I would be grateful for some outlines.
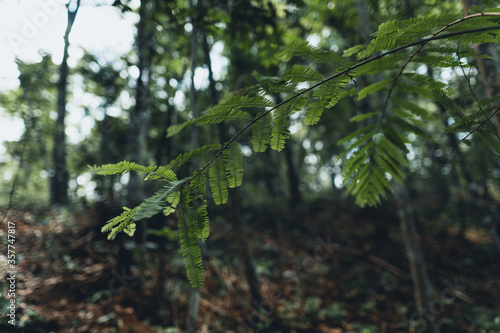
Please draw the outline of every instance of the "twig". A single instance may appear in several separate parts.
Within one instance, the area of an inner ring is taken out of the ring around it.
[[[492,112],[492,114],[485,119],[480,125],[473,130],[468,133],[464,138],[460,139],[458,143],[455,145],[450,153],[451,154],[458,146],[461,142],[465,140],[471,135],[482,127],[483,127],[486,122],[487,122],[500,111],[500,105],[496,110]]]
[[[441,33],[446,30],[455,25],[463,22],[469,19],[484,16],[489,13],[480,13],[466,16],[462,18],[448,24],[434,33],[431,37],[421,42],[419,47],[413,52],[402,67],[395,79],[390,89],[383,107],[381,116],[380,121],[381,123],[385,116],[389,101],[393,91],[396,86],[399,79],[402,75],[405,69],[412,60],[422,49],[429,41],[439,39],[435,37]]]
[[[391,264],[385,260],[370,253],[369,258],[373,263],[374,263],[386,269],[391,272],[397,276],[402,278],[406,278],[406,274],[401,270],[395,266]]]
[[[480,102],[475,93],[473,90],[470,80],[470,77],[467,76],[465,72],[465,70],[461,61],[461,57],[459,52],[460,46],[460,38],[458,41],[457,50],[456,54],[457,54],[459,65],[466,80],[468,84],[469,89],[473,97],[478,105],[479,109],[484,113],[483,109],[481,106]],[[496,136],[498,137],[498,133],[495,131]],[[494,127],[494,126],[490,120],[490,124]]]

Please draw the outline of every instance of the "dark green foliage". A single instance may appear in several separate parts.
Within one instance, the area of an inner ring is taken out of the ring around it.
[[[199,207],[203,205],[199,201],[197,193],[191,193],[192,188],[188,186],[187,190],[181,191],[181,204],[178,211],[179,213],[179,236],[181,251],[185,261],[185,265],[188,279],[192,286],[195,287],[203,285],[204,278],[201,251],[198,241],[203,231],[204,230],[200,230],[200,222],[201,220],[204,228],[204,223],[208,224],[208,219],[201,215],[206,209],[206,205],[204,210]]]
[[[233,142],[224,150],[223,154],[227,176],[229,188],[235,188],[241,185],[243,180],[243,158],[240,146],[236,142]]]
[[[270,140],[270,136],[271,126],[270,117],[266,117],[261,114],[259,114],[257,118],[252,127],[252,145],[255,152],[265,152],[269,144]]]
[[[210,186],[213,197],[214,202],[218,205],[227,203],[228,197],[228,183],[226,177],[223,157],[219,155],[215,160],[210,166],[209,172]]]
[[[208,153],[213,153],[217,151],[221,148],[220,144],[209,144],[211,145],[206,145],[192,150],[185,153],[181,154],[176,158],[169,163],[166,167],[172,169],[181,167],[181,166],[194,160],[194,159],[204,155]]]
[[[252,129],[251,143],[255,152],[264,152],[268,146],[281,152],[290,134],[290,117],[300,111],[306,125],[316,125],[325,111],[333,107],[344,97],[353,96],[360,100],[375,93],[383,97],[378,110],[367,113],[363,110],[353,110],[351,121],[360,126],[338,142],[343,149],[336,159],[342,161],[344,184],[348,193],[352,194],[360,206],[375,206],[392,191],[392,181],[402,183],[406,175],[408,134],[429,140],[434,140],[426,131],[426,123],[436,117],[424,105],[428,103],[440,103],[456,121],[448,130],[476,132],[495,154],[500,154],[497,136],[482,128],[495,111],[489,104],[499,98],[481,101],[472,113],[461,109],[449,96],[455,92],[448,86],[415,69],[423,64],[435,68],[464,68],[468,66],[461,58],[468,56],[477,56],[468,42],[476,43],[498,41],[500,14],[492,12],[481,15],[475,14],[461,18],[457,14],[443,15],[432,15],[401,21],[390,21],[380,25],[375,37],[369,45],[356,46],[345,51],[342,55],[314,47],[303,41],[292,41],[276,56],[283,61],[303,59],[310,64],[292,66],[280,76],[272,77],[253,73],[259,84],[233,94],[227,94],[218,105],[212,107],[200,116],[169,128],[168,136],[174,135],[191,125],[202,126],[230,122],[236,127],[241,120],[247,123],[224,145],[210,144],[181,154],[165,167],[145,167],[126,162],[94,168],[100,174],[117,174],[134,171],[147,175],[146,179],[161,179],[168,182],[165,186],[135,209],[126,208],[124,213],[107,223],[102,231],[110,231],[110,239],[120,230],[132,234],[135,220],[149,217],[162,210],[167,216],[177,208],[179,214],[180,244],[185,261],[188,279],[193,286],[200,286],[203,282],[202,258],[198,240],[207,238],[210,230],[207,212],[207,175],[213,200],[218,205],[228,202],[228,189],[240,186],[243,180],[243,164],[241,147],[235,140],[247,129]],[[172,169],[180,167],[208,153],[214,153],[213,157],[190,178],[178,181]],[[357,92],[356,79],[376,74],[382,78]],[[269,96],[279,97],[280,104],[274,105]],[[356,55],[357,63],[347,59]],[[332,72],[320,74],[326,68]]]

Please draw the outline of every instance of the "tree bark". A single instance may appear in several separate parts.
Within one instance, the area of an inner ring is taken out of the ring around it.
[[[53,162],[50,184],[50,204],[63,205],[68,205],[68,187],[69,175],[67,170],[66,157],[66,148],[65,123],[66,111],[67,89],[67,80],[69,73],[68,63],[67,63],[69,55],[68,51],[70,43],[69,38],[80,4],[80,0],[76,0],[75,10],[71,10],[72,0],[66,5],[68,18],[66,30],[64,36],[64,46],[63,57],[59,71],[59,80],[57,86],[58,93],[57,102],[57,115],[56,126],[54,135]]]

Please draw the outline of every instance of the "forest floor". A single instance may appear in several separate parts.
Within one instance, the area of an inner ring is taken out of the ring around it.
[[[434,289],[434,309],[427,309],[426,320],[408,331],[408,319],[415,313],[412,283],[397,220],[369,209],[355,214],[342,213],[329,202],[315,202],[300,208],[293,217],[286,217],[271,207],[265,207],[246,216],[250,252],[257,272],[262,300],[252,301],[240,257],[240,243],[234,229],[222,219],[216,218],[212,222],[212,234],[206,245],[205,284],[201,291],[198,332],[406,332],[418,332],[432,321],[440,323],[442,332],[500,332],[500,299],[500,261],[488,233],[481,229],[468,229],[463,240],[453,228],[440,229],[432,225],[433,221],[423,221],[421,242],[428,262],[429,273]],[[0,298],[2,309],[0,331],[10,332],[184,332],[190,292],[176,241],[165,238],[167,245],[162,252],[154,242],[147,242],[147,250],[143,253],[128,240],[122,240],[125,247],[131,247],[135,262],[131,274],[119,269],[117,259],[117,241],[107,241],[99,230],[101,225],[94,210],[76,213],[11,210],[7,220],[15,223],[15,243],[17,264],[16,291],[16,329],[5,322],[4,311],[8,305],[4,287]],[[6,250],[1,253],[2,282],[7,278]],[[7,232],[2,228],[0,235],[3,244],[7,244]]]

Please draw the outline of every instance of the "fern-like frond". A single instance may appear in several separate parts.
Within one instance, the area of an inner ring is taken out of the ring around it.
[[[348,62],[340,55],[333,51],[325,51],[317,48],[311,45],[307,41],[299,40],[294,40],[286,45],[277,55],[278,59],[287,62],[294,56],[306,58],[318,63],[322,63],[333,64],[341,68],[345,68],[349,67]]]
[[[465,68],[470,67],[470,65],[462,64],[457,58],[452,55],[448,54],[443,55],[443,54],[436,55],[436,54],[426,55],[421,55],[413,57],[412,62],[415,63],[420,63],[424,64],[428,66],[444,68],[457,67],[461,65]]]
[[[217,105],[208,110],[204,114],[209,114],[213,112],[218,112],[223,110],[228,111],[235,109],[250,108],[259,108],[272,107],[273,103],[267,98],[258,94],[253,94],[258,92],[258,90],[255,91],[251,90],[252,94],[245,94],[243,93],[235,95],[233,94],[227,94],[223,100]]]
[[[173,213],[175,212],[177,206],[179,205],[180,201],[180,191],[176,191],[167,196],[167,205],[165,209],[163,211],[164,216],[168,216]]]
[[[177,176],[173,170],[167,166],[158,166],[146,176],[145,180],[153,180],[157,179],[165,181],[173,181],[177,180]]]
[[[306,66],[300,65],[295,65],[285,72],[282,77],[287,81],[292,83],[296,83],[310,81],[320,81],[325,78],[314,69],[314,68]]]
[[[379,25],[376,36],[365,49],[357,53],[358,60],[364,59],[376,52],[388,50],[417,41],[432,34],[434,29],[443,27],[459,18],[459,15],[443,15],[433,15],[407,19],[409,20],[396,20],[385,22]]]
[[[366,49],[367,45],[356,45],[354,46],[349,48],[345,50],[344,51],[343,56],[346,57],[350,57]]]
[[[92,167],[93,171],[100,175],[117,175],[133,171],[137,172],[140,174],[147,174],[144,180],[155,179],[160,179],[166,181],[176,181],[177,177],[174,171],[167,167],[149,166],[143,166],[133,162],[124,161],[114,164],[107,164],[99,166]]]
[[[218,156],[215,160],[210,166],[209,171],[209,179],[210,187],[212,194],[214,202],[218,205],[225,204],[228,199],[228,184],[226,176],[225,171],[224,161],[222,156]]]
[[[224,150],[223,154],[229,187],[233,188],[237,187],[241,185],[243,180],[243,157],[241,149],[238,143],[233,142]]]
[[[271,107],[272,103],[270,100],[263,96],[257,94],[258,90],[252,89],[249,95],[242,93],[237,95],[233,94],[227,94],[220,103],[204,112],[201,116],[195,119],[191,119],[181,124],[174,125],[169,127],[167,133],[167,137],[170,137],[180,132],[187,127],[192,125],[203,126],[203,125],[218,124],[224,121],[250,121],[254,118],[249,113],[241,110],[244,108],[256,108]]]
[[[395,106],[400,108],[414,115],[415,116],[428,121],[432,120],[432,116],[428,110],[422,107],[416,103],[403,98],[397,96],[393,96],[391,100]]]
[[[347,192],[354,196],[357,204],[363,206],[367,205],[371,206],[375,206],[379,204],[382,198],[386,197],[387,192],[391,191],[390,181],[394,180],[398,182],[402,182],[405,176],[402,168],[407,165],[405,155],[407,150],[404,144],[407,140],[386,124],[382,124],[381,131],[372,130],[377,125],[373,124],[359,129],[356,136],[351,135],[343,139],[341,143],[349,143],[345,150],[337,159],[345,158],[343,173],[344,180],[343,182]]]
[[[210,233],[210,225],[208,217],[207,207],[206,186],[207,185],[206,178],[206,172],[202,171],[199,175],[197,170],[194,174],[198,175],[189,185],[189,187],[184,190],[184,198],[186,207],[189,207],[189,209],[196,211],[196,225],[195,225],[197,229],[196,234],[202,241],[206,241]]]
[[[448,125],[447,131],[450,132],[468,131],[473,126],[481,122],[483,118],[487,116],[493,111],[493,107],[483,107],[477,109],[473,112],[469,114],[462,114],[462,116],[458,118],[455,118],[455,122],[449,126]]]
[[[402,131],[412,132],[413,133],[423,138],[427,139],[434,142],[434,138],[431,136],[420,127],[414,124],[413,124],[406,120],[401,117],[389,115],[388,114],[387,119],[392,123],[398,127]]]
[[[146,174],[151,172],[155,170],[157,166],[152,166],[146,167],[133,162],[126,161],[122,161],[115,164],[103,164],[105,165],[91,167],[96,174],[103,175],[117,175],[125,173],[132,171],[135,171],[141,174]]]
[[[179,233],[180,249],[184,259],[188,280],[193,287],[202,287],[204,280],[204,276],[201,249],[198,243],[199,236],[198,219],[198,209],[192,209],[192,201],[190,201],[188,195],[183,190],[181,193],[181,203],[179,207],[179,216],[178,220],[179,226]]]
[[[176,124],[171,126],[167,129],[167,138],[171,137],[181,132],[185,128],[194,124],[196,120],[195,119],[191,119],[186,121],[185,122],[180,124]]]
[[[374,93],[383,90],[389,90],[392,85],[394,81],[394,79],[390,78],[392,79],[388,79],[381,81],[373,83],[365,87],[358,92],[358,100],[361,100]]]
[[[349,134],[342,139],[338,141],[337,145],[341,145],[348,142],[352,140],[358,136],[371,130],[376,127],[376,124],[373,124],[360,128],[357,130]]]
[[[305,125],[313,125],[319,122],[321,116],[325,109],[335,106],[338,102],[347,92],[344,87],[352,80],[346,75],[340,75],[337,79],[329,81],[328,83],[324,84],[316,89],[313,94],[313,99],[308,103],[305,116]]]
[[[273,116],[272,135],[270,144],[271,148],[275,150],[280,151],[284,148],[286,140],[288,139],[290,133],[288,128],[290,124],[290,115],[296,112],[301,110],[307,102],[307,98],[303,96],[299,96],[294,99],[287,104],[279,107],[273,111]]]
[[[212,144],[208,145],[205,145],[187,152],[179,155],[165,167],[172,169],[181,167],[181,166],[194,160],[195,159],[208,153],[212,153],[217,151],[221,148],[221,144]]]
[[[410,143],[409,139],[408,139],[405,134],[407,133],[402,133],[399,128],[395,127],[393,124],[383,123],[381,125],[381,131],[385,136],[391,142],[401,151],[405,154],[409,153],[409,151],[406,145],[408,143]]]
[[[252,140],[251,140],[253,148],[255,152],[265,152],[270,142],[271,122],[271,118],[268,116],[263,116],[252,125]],[[262,113],[256,116],[259,117],[263,114]]]
[[[441,90],[434,90],[433,93],[433,98],[445,108],[445,109],[455,120],[465,118],[465,114],[459,106],[451,99],[447,93]]]
[[[354,77],[358,77],[364,75],[373,75],[382,72],[393,71],[400,70],[404,58],[399,54],[393,54],[368,62],[359,68],[355,72],[349,73]]]
[[[382,115],[380,111],[373,111],[375,112],[371,112],[358,115],[355,116],[350,119],[351,122],[360,122],[373,117]]]
[[[500,141],[498,137],[492,133],[481,128],[480,128],[474,133],[477,133],[484,143],[489,147],[492,152],[498,156],[500,156]]]
[[[149,218],[155,215],[161,211],[171,213],[179,203],[178,193],[184,184],[192,178],[188,177],[178,181],[174,181],[170,182],[165,185],[152,196],[143,201],[138,207],[137,211],[133,219],[134,221],[138,221],[142,219]],[[171,208],[169,209],[165,208],[168,206]]]
[[[135,224],[132,219],[139,209],[138,207],[132,209],[126,208],[128,207],[123,207],[124,210],[122,214],[106,222],[106,223],[101,229],[102,233],[109,232],[108,236],[108,240],[112,240],[116,238],[117,234],[122,231],[124,231],[130,236],[132,236],[135,230]]]
[[[194,123],[198,126],[214,124],[218,124],[224,121],[248,121],[252,120],[252,116],[248,113],[237,109],[233,109],[229,110],[225,109],[218,109],[204,114],[197,119]]]

